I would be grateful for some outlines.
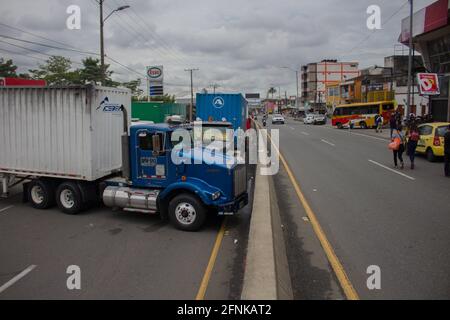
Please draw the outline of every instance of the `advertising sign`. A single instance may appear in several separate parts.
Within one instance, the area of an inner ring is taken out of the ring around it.
[[[440,93],[438,75],[435,73],[418,73],[417,75],[419,90],[421,95],[439,95]]]
[[[149,95],[152,97],[157,96],[161,96],[164,94],[163,81],[163,67],[164,66],[161,65],[157,66],[148,66],[146,71],[148,88]]]
[[[163,82],[163,66],[149,66],[148,65],[146,75],[147,73],[147,78],[148,78],[150,82]]]

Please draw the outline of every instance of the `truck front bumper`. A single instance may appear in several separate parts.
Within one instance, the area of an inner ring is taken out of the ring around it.
[[[237,213],[240,209],[244,208],[248,203],[248,193],[246,192],[237,198],[232,202],[222,204],[217,207],[219,215],[229,215]]]

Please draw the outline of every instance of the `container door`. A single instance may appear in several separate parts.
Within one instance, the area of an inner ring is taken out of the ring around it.
[[[154,183],[151,183],[158,185],[158,181],[163,181],[166,179],[167,161],[167,154],[165,150],[165,141],[166,133],[160,132],[152,133],[146,130],[140,130],[135,134],[139,135],[137,137],[138,145],[136,149],[137,169],[137,179],[152,179]],[[160,150],[154,150],[153,145],[154,135],[159,136],[160,146]]]

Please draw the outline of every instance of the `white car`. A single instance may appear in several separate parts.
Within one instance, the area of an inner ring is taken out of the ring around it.
[[[325,124],[326,122],[326,117],[325,115],[317,114],[307,114],[303,120],[304,124],[315,124],[313,125],[320,124]]]
[[[314,122],[314,114],[306,114],[303,120],[303,123],[306,124],[313,124]]]
[[[278,114],[272,116],[272,124],[278,124],[276,123],[283,124],[285,123],[285,120],[283,116]]]

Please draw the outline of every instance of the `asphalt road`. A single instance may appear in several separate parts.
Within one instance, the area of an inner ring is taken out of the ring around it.
[[[280,149],[355,289],[361,299],[450,299],[450,179],[443,177],[443,163],[430,163],[420,156],[416,161],[416,170],[398,170],[393,168],[392,152],[387,149],[388,141],[382,138],[373,138],[374,133],[361,130],[339,130],[326,126],[309,126],[289,119],[285,125],[272,126],[268,120],[268,128],[280,128]],[[312,230],[308,225],[303,208],[293,191],[293,187],[282,167],[274,182],[286,230],[285,238],[288,243],[288,256],[295,297],[307,299],[339,299],[344,297],[334,274]],[[373,264],[381,268],[381,290],[371,290],[367,289],[367,268]]]
[[[36,210],[21,202],[20,189],[18,194],[6,200],[0,199],[0,288],[19,275],[19,280],[0,292],[0,299],[196,299],[223,217],[210,217],[204,230],[194,233],[178,231],[157,216],[110,210],[104,207],[75,216],[65,215],[56,209]],[[236,216],[226,218],[226,227],[224,236],[206,292],[205,299],[239,299],[242,287],[243,269],[251,209],[250,204]],[[69,276],[66,272],[69,265],[79,266],[81,270],[81,290],[68,290],[66,283]]]

